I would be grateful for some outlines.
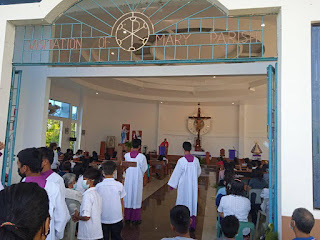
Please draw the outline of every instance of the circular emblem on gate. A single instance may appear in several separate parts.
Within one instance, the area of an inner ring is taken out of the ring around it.
[[[147,16],[142,13],[136,12],[132,12],[125,14],[118,19],[114,25],[112,29],[112,35],[114,36],[117,43],[119,47],[126,51],[133,52],[138,50],[142,48],[146,45],[149,40],[150,35],[154,33],[154,27],[151,21]]]

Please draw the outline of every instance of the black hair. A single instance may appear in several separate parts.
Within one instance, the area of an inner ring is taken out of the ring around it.
[[[71,166],[72,166],[70,161],[66,161],[62,163],[62,170],[65,171],[71,171]]]
[[[35,148],[28,148],[19,152],[17,156],[18,156],[19,162],[21,163],[21,167],[25,165],[29,167],[31,172],[36,173],[37,173],[41,172],[42,166],[42,160],[40,152]]]
[[[93,151],[92,154],[92,159],[94,160],[98,160],[98,155],[96,151]]]
[[[73,173],[76,174],[76,179],[78,179],[80,175],[83,175],[85,170],[83,167],[84,166],[80,163],[76,163],[76,164],[73,169]]]
[[[297,208],[293,213],[292,218],[295,222],[295,226],[302,232],[309,235],[315,223],[315,220],[313,215],[311,212],[304,208]]]
[[[186,151],[191,151],[192,147],[190,142],[184,142],[183,145],[183,149]]]
[[[244,196],[244,184],[241,180],[237,179],[233,180],[232,179],[230,193],[231,195]]]
[[[226,217],[221,220],[221,227],[222,231],[225,236],[225,237],[229,238],[233,238],[237,235],[239,228],[239,221],[235,216],[231,215]]]
[[[113,161],[105,161],[104,163],[103,161],[102,167],[103,173],[106,175],[112,175],[113,173],[117,168],[117,164]]]
[[[57,147],[57,143],[53,142],[51,144],[50,142],[49,148],[54,149],[52,148]]]
[[[141,140],[139,139],[134,139],[132,142],[132,146],[134,149],[138,149],[141,145]]]
[[[83,150],[79,149],[76,153],[76,155],[83,154]]]
[[[46,220],[49,216],[49,200],[46,191],[40,187],[35,183],[18,183],[10,186],[0,192],[0,225],[1,225],[7,222],[11,224],[3,225],[0,229],[1,240],[31,240],[44,225]]]
[[[159,155],[158,159],[156,160],[162,161],[164,159],[164,155]]]
[[[255,178],[258,178],[261,182],[263,179],[264,174],[262,169],[261,168],[257,168],[256,170],[255,168],[254,176],[255,174]]]
[[[53,164],[54,158],[54,153],[52,149],[45,147],[42,147],[38,148],[38,149],[40,153],[42,161],[44,159],[48,159],[48,160],[51,166]]]
[[[170,214],[170,221],[172,225],[178,233],[183,234],[187,233],[189,229],[190,223],[190,211],[188,208],[188,207],[181,205],[177,205],[171,209]]]
[[[91,167],[87,169],[83,175],[83,177],[91,180],[94,180],[94,186],[98,184],[100,182],[101,176],[101,172],[97,169]]]
[[[57,147],[57,151],[61,152],[59,151],[61,151],[61,147]]]
[[[234,161],[235,165],[239,165],[239,159],[236,157],[235,156]]]

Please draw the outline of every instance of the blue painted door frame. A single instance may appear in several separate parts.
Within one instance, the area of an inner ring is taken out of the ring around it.
[[[269,65],[267,69],[267,125],[268,129],[269,151],[269,223],[273,223],[275,231],[279,230],[278,229],[278,207],[277,203],[278,199],[278,163],[277,150],[278,152],[277,143],[278,138],[277,131],[278,131],[277,124],[278,119],[277,98],[277,62],[275,66]]]

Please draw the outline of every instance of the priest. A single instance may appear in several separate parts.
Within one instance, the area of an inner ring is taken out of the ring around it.
[[[198,179],[201,173],[201,169],[199,159],[190,154],[191,148],[191,142],[184,142],[183,147],[185,156],[179,159],[170,179],[168,185],[172,188],[178,190],[177,196],[176,205],[183,205],[188,207],[190,211],[191,215],[192,222],[190,226],[190,231],[194,232],[196,228],[197,205],[198,199]]]
[[[143,183],[143,178],[146,171],[148,167],[146,158],[143,154],[139,153],[141,146],[141,139],[133,139],[132,144],[133,150],[125,155],[125,161],[136,162],[138,166],[134,167],[130,167],[126,170],[124,187],[127,194],[124,198],[124,219],[127,224],[131,222],[136,225],[141,224],[141,207],[142,203]]]

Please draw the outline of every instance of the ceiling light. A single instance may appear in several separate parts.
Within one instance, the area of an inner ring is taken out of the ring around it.
[[[216,77],[217,76],[213,76],[214,80]]]
[[[128,32],[125,30],[122,32],[125,34]]]
[[[233,105],[236,103],[232,102],[232,106]]]
[[[163,104],[162,100],[160,103]]]
[[[265,27],[265,24],[263,23],[262,22],[261,27]]]
[[[96,96],[97,95],[100,93],[96,92]]]
[[[111,55],[114,55],[116,53],[112,52],[111,51]]]
[[[250,87],[247,89],[253,92],[255,92],[256,89],[254,87]]]

